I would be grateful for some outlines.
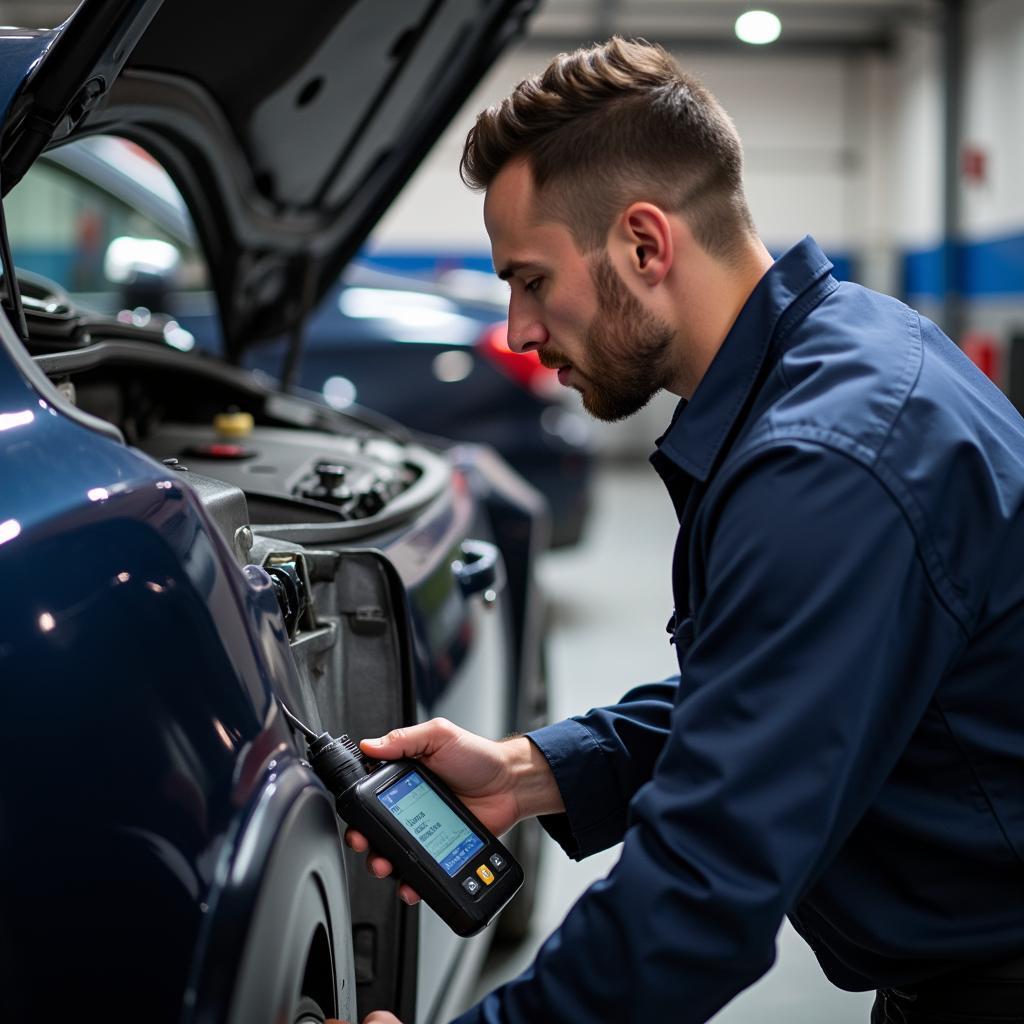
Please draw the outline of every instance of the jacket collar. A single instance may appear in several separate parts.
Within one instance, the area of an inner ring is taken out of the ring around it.
[[[758,381],[773,340],[787,333],[838,284],[830,275],[833,265],[812,238],[807,236],[774,262],[754,288],[689,402],[682,400],[668,430],[658,441],[658,450],[651,458],[652,464],[665,477],[664,456],[691,477],[706,481]]]

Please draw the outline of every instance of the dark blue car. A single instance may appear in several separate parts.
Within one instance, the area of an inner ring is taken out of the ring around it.
[[[543,501],[489,447],[428,445],[392,423],[287,393],[191,346],[182,327],[138,307],[117,317],[72,299],[84,281],[18,271],[17,217],[51,232],[55,248],[95,230],[67,199],[16,212],[0,233],[4,288],[0,335],[0,717],[5,757],[0,789],[0,1020],[57,1013],[90,1019],[192,1022],[313,1022],[390,1006],[407,1021],[445,1017],[488,939],[459,940],[430,912],[406,907],[343,852],[333,800],[307,764],[305,741],[290,728],[280,702],[315,729],[362,736],[439,713],[492,736],[533,725],[543,708],[540,608],[530,580],[546,532]],[[286,336],[297,360],[308,318],[455,109],[520,25],[528,5],[506,0],[325,4],[318,0],[233,3],[85,0],[71,19],[54,30],[0,30],[0,183],[5,196],[37,168],[45,150],[90,134],[128,138],[159,160],[183,195],[195,226],[200,271],[216,298],[225,352],[237,364],[261,339]],[[530,872],[531,835],[508,840]],[[507,912],[523,920],[523,895]]]

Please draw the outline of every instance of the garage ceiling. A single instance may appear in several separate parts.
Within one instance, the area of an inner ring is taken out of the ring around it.
[[[733,28],[737,16],[753,8],[769,9],[782,21],[782,37],[763,51],[888,48],[899,26],[907,21],[932,22],[941,17],[942,0],[734,0],[548,0],[533,23],[533,44],[548,50],[604,38],[614,32],[645,36],[671,47],[760,50],[737,42]]]
[[[773,47],[777,50],[885,47],[898,26],[908,20],[932,20],[939,16],[943,0],[717,0],[546,0],[532,26],[533,45],[547,50],[608,37],[613,32],[646,36],[669,45],[708,48],[738,47],[732,28],[737,16],[750,8],[764,7],[781,17],[784,35]],[[47,25],[59,23],[75,6],[74,0],[0,0],[0,24]]]

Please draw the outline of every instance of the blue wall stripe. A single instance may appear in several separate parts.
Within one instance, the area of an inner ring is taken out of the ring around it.
[[[1024,296],[1024,232],[960,244],[955,255],[958,292],[967,300],[1001,296]],[[427,252],[410,252],[390,250],[363,254],[361,258],[372,264],[400,272],[431,276],[455,267],[463,267],[488,272],[492,270],[490,257],[487,253],[449,251]],[[902,257],[903,294],[912,300],[941,299],[945,291],[944,249],[941,244],[928,248],[906,251]],[[850,252],[834,251],[827,253],[835,266],[833,273],[839,280],[856,280],[857,272],[856,260]],[[784,249],[771,248],[776,258]]]
[[[487,273],[494,273],[490,254],[477,251],[406,251],[398,250],[364,251],[357,256],[362,262],[389,271],[434,279],[445,271],[456,269],[471,269]],[[71,247],[42,248],[32,249],[23,247],[19,250],[17,262],[20,267],[46,276],[67,286],[73,285],[76,254]],[[843,253],[829,253],[835,267],[833,273],[841,280],[854,280],[854,261],[850,255]],[[772,254],[777,258],[783,250],[772,249]]]
[[[959,268],[961,293],[967,295],[1024,295],[1024,233],[998,239],[985,243],[969,243],[962,247],[962,264]]]
[[[841,253],[830,252],[826,254],[833,263],[833,268],[832,275],[841,281],[856,281],[855,265],[855,261],[853,257],[847,254]]]
[[[435,252],[388,250],[360,252],[358,259],[369,265],[401,273],[433,277],[445,271],[457,268],[473,269],[488,273],[494,272],[490,254],[474,252],[439,251]],[[834,264],[833,274],[840,280],[853,280],[855,264],[852,256],[846,253],[827,253]],[[785,249],[771,249],[773,257],[777,258]]]
[[[364,263],[381,269],[421,276],[435,277],[444,272],[454,269],[471,269],[493,274],[493,266],[490,254],[476,251],[470,252],[448,251],[416,251],[384,250],[382,251],[361,251],[357,258]]]
[[[981,241],[973,241],[959,245],[956,255],[956,274],[960,294],[968,300],[995,297],[1024,297],[1024,231]],[[362,252],[359,258],[367,263],[386,269],[418,276],[435,277],[446,270],[465,268],[489,273],[493,271],[490,254],[476,250],[465,251],[451,250],[423,251],[385,250]],[[945,290],[944,251],[940,244],[933,247],[906,251],[902,259],[904,296],[912,301],[924,299],[941,299]],[[25,250],[19,252],[18,265],[67,284],[74,278],[74,253],[60,246],[53,249]],[[833,273],[841,280],[856,280],[857,268],[855,259],[849,252],[828,252],[835,267]],[[771,248],[773,255],[777,256],[784,250]]]
[[[944,250],[941,246],[933,249],[910,251],[903,256],[903,294],[910,298],[941,298],[945,291]]]
[[[52,249],[32,249],[20,247],[17,255],[16,265],[21,269],[44,276],[61,284],[66,288],[73,288],[75,283],[75,272],[76,254],[68,247],[56,247]]]
[[[985,240],[963,243],[957,247],[955,258],[955,279],[959,294],[968,299],[1006,296],[1019,297],[1024,295],[1024,233],[1016,233]],[[905,294],[911,298],[941,298],[945,292],[944,249],[939,245],[928,249],[913,250],[905,254],[903,262]]]

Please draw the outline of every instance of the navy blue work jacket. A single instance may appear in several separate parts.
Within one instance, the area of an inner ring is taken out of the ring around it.
[[[779,259],[756,286],[689,404],[680,410],[653,457],[681,519],[672,567],[680,677],[632,689],[619,703],[530,734],[553,768],[568,813],[545,821],[550,833],[577,859],[625,840],[618,865],[580,899],[525,973],[461,1017],[460,1022],[703,1022],[771,967],[778,928],[787,913],[835,984],[853,991],[912,983],[964,965],[1024,952],[1024,423],[1011,404],[934,325],[894,299],[833,279],[830,262],[809,237]]]

